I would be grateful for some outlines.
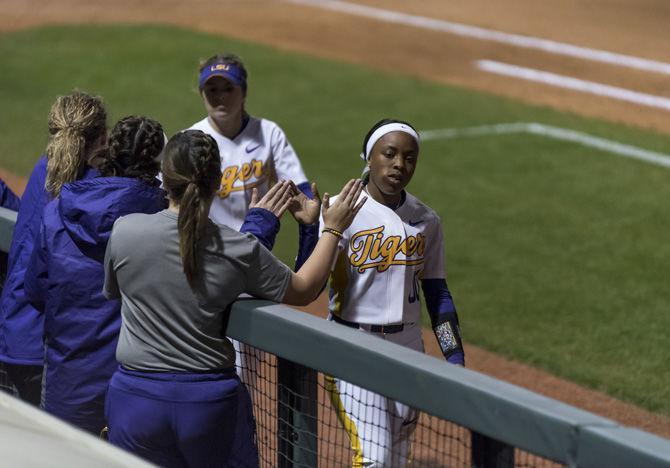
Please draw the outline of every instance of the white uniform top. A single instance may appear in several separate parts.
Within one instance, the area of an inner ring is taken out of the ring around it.
[[[339,244],[340,249],[331,275],[329,309],[331,313],[351,322],[380,325],[417,322],[420,318],[419,280],[445,278],[443,238],[439,216],[432,210],[412,195],[407,193],[403,204],[395,211],[369,197],[348,229],[344,232]]]
[[[281,179],[291,180],[297,184],[306,183],[307,179],[296,154],[281,128],[275,122],[250,116],[247,125],[234,139],[230,140],[215,130],[206,118],[189,128],[200,130],[212,136],[216,141],[220,152],[222,173],[221,184],[210,210],[210,218],[216,223],[226,225],[236,230],[240,229],[249,206],[252,188],[256,187],[259,191],[259,197],[262,197],[276,180]]]

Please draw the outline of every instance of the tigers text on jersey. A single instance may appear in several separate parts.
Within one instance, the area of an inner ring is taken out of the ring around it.
[[[207,118],[193,125],[190,129],[200,130],[212,136],[216,141],[220,152],[222,173],[221,184],[210,209],[210,218],[218,224],[224,224],[236,230],[240,228],[246,215],[251,198],[252,189],[256,187],[259,191],[259,197],[263,196],[277,179],[292,180],[297,185],[307,180],[298,158],[281,128],[275,122],[250,116],[247,124],[241,132],[232,140],[225,137],[213,128]]]
[[[329,308],[331,313],[349,321],[366,324],[382,324],[413,323],[420,319],[419,280],[424,279],[445,278],[443,238],[438,214],[407,192],[404,204],[394,211],[363,193],[368,198],[351,225],[344,233],[339,245],[340,249],[331,275]]]

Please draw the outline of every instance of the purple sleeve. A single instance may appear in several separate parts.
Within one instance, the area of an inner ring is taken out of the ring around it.
[[[6,185],[4,181],[0,180],[0,206],[14,211],[18,211],[20,206],[20,198]]]
[[[252,234],[258,239],[261,244],[269,250],[272,250],[278,233],[280,228],[280,220],[271,212],[262,208],[251,208],[248,212],[239,232]]]
[[[433,329],[443,354],[449,363],[455,364],[464,365],[464,353],[460,331],[460,327],[457,313],[453,300],[445,279],[425,279],[421,281],[428,311]]]
[[[46,299],[46,293],[48,289],[47,283],[48,279],[48,256],[44,225],[43,223],[39,232],[35,240],[34,246],[29,260],[24,279],[24,287],[25,295],[30,304],[39,312],[44,312]]]
[[[319,239],[319,222],[311,225],[299,225],[299,238],[298,253],[296,260],[295,271],[299,270],[309,257],[313,251]]]
[[[309,257],[314,249],[318,241],[319,235],[318,230],[319,224],[318,222],[312,225],[299,225],[299,240],[298,251],[294,271],[298,271]],[[313,199],[314,195],[311,190],[310,184],[308,181],[297,185],[298,189],[302,191],[308,198]]]
[[[44,155],[36,164],[30,176],[21,199],[20,207],[12,238],[12,242],[9,254],[8,267],[8,282],[11,283],[10,275],[17,269],[16,273],[22,276],[32,250],[32,244],[39,232],[43,210],[49,199],[45,186],[47,161]],[[23,284],[22,278],[18,280],[19,284]]]
[[[312,199],[314,198],[314,194],[312,192],[311,187],[309,182],[304,182],[297,185],[297,188],[305,194],[308,198]]]

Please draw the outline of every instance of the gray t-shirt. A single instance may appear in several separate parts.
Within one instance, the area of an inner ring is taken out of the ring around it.
[[[250,234],[243,234],[224,226],[218,226],[210,222],[198,247],[197,257],[199,261],[196,288],[191,289],[183,272],[180,254],[176,213],[165,210],[154,215],[132,214],[116,220],[106,251],[104,294],[109,298],[122,297],[122,324],[116,354],[117,360],[129,369],[147,371],[209,371],[233,366],[235,361],[234,350],[223,329],[227,307],[243,292],[254,296],[279,302],[283,297],[291,276],[291,270],[277,259]]]

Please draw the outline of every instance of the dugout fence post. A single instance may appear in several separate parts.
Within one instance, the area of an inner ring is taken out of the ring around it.
[[[508,445],[479,433],[472,431],[471,436],[471,448],[472,466],[475,468],[515,468],[515,462],[514,447]]]
[[[278,357],[277,368],[277,412],[278,416],[277,437],[277,466],[281,468],[291,468],[295,466],[316,468],[318,464],[318,411],[317,374],[315,370]]]

